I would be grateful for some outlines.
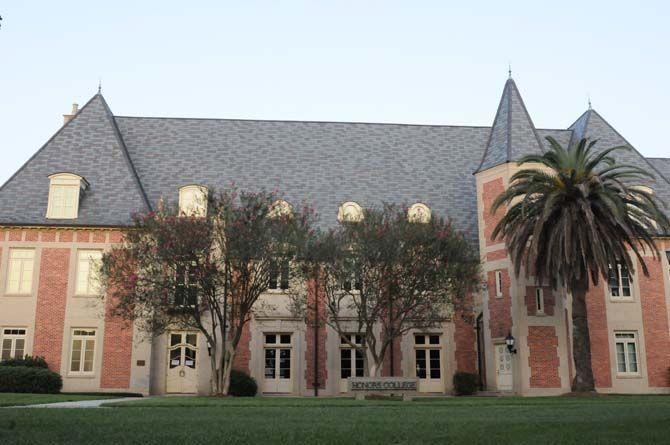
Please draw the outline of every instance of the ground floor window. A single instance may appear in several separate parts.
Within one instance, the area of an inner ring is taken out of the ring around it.
[[[23,358],[25,351],[26,329],[22,328],[4,328],[2,332],[2,348],[0,356],[0,360],[8,360],[14,358]]]
[[[75,373],[92,373],[93,371],[96,337],[96,329],[73,329],[70,365],[70,372]]]
[[[638,374],[639,372],[638,368],[637,341],[637,336],[635,332],[615,332],[615,339],[616,356],[617,366],[617,374]]]
[[[436,334],[418,334],[414,336],[416,376],[421,379],[441,379],[441,364],[440,335]]]
[[[265,372],[264,374],[266,379],[273,379],[277,378],[286,379],[291,379],[291,334],[265,334]]]
[[[346,379],[350,377],[363,377],[365,374],[365,361],[362,336],[357,334],[346,334],[341,337],[340,354],[340,369],[341,379]]]

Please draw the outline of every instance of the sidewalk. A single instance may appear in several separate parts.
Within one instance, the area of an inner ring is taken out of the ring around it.
[[[89,400],[77,401],[63,402],[40,404],[17,406],[11,406],[5,408],[100,408],[103,403],[124,402],[136,400],[145,400],[149,397],[125,397],[123,398],[111,399]]]

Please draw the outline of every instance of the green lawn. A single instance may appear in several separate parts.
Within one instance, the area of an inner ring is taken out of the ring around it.
[[[117,397],[113,395],[98,395],[66,394],[37,394],[15,393],[0,393],[0,407],[19,406],[26,405],[50,403],[85,400],[97,400]]]
[[[594,398],[459,398],[419,399],[412,402],[374,401],[359,402],[348,399],[311,399],[277,398],[229,399],[173,397],[149,399],[119,404],[109,408],[91,409],[9,409],[0,411],[0,443],[88,443],[103,444],[122,443],[157,444],[246,443],[262,444],[284,443],[293,445],[331,443],[341,445],[352,443],[444,443],[539,444],[592,443],[615,444],[646,443],[670,443],[670,396],[603,396]]]

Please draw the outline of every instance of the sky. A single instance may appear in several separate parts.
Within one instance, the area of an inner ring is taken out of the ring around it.
[[[670,117],[670,2],[566,1],[392,1],[179,1],[2,1],[0,11],[0,184],[4,182],[58,130],[74,102],[84,105],[102,84],[103,94],[115,115],[484,125],[492,124],[509,67],[537,128],[566,128],[587,109],[589,95],[594,108],[645,156],[670,157],[667,133]]]

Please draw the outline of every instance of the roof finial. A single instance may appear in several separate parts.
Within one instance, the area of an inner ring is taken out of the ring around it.
[[[101,78],[99,78],[98,90],[98,94],[101,94],[101,90],[102,86],[101,83]]]
[[[511,62],[508,62],[508,78],[511,79],[512,77],[512,75]]]
[[[589,93],[587,97],[588,103],[588,109],[591,110],[592,108],[592,104],[590,95]]]

